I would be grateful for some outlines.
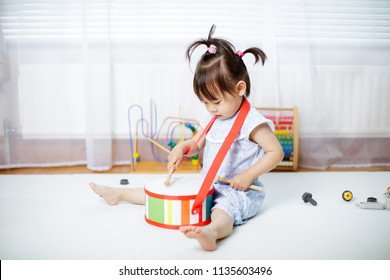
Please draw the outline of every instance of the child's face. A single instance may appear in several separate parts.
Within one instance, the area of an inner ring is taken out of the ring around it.
[[[208,112],[214,115],[216,115],[223,119],[227,119],[230,118],[236,114],[236,113],[239,109],[241,105],[243,100],[243,96],[239,94],[234,94],[234,95],[227,93],[223,94],[220,94],[217,99],[212,101],[210,100],[203,99],[203,103],[205,106]]]

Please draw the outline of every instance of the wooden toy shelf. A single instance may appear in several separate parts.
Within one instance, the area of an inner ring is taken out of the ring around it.
[[[167,174],[167,163],[165,162],[159,162],[152,160],[148,160],[146,161],[142,161],[136,162],[135,166],[135,170],[134,171],[130,163],[130,173],[140,173],[163,174]],[[195,165],[191,162],[191,159],[187,159],[189,160],[184,160],[180,165],[175,174],[182,173],[199,173],[201,169],[201,164]]]
[[[257,107],[256,109],[260,112],[267,118],[273,121],[275,125],[275,134],[279,141],[283,149],[285,155],[283,160],[280,163],[274,170],[279,171],[296,171],[298,168],[298,113],[296,107],[290,108],[275,108]]]

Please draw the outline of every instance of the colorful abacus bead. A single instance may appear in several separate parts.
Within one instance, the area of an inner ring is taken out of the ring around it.
[[[135,162],[139,162],[140,160],[140,154],[137,152],[136,151],[133,155],[134,160]]]
[[[197,153],[196,155],[194,155],[191,162],[193,166],[198,166],[199,164],[199,158]]]

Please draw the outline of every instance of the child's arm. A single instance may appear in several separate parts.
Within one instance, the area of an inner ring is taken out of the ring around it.
[[[252,183],[257,177],[268,172],[278,165],[278,163],[284,158],[284,153],[280,144],[276,137],[267,124],[261,124],[252,131],[250,135],[250,140],[260,145],[265,152],[265,155],[257,162],[242,173],[238,174],[232,179],[231,186],[236,189],[245,191]]]
[[[175,169],[177,169],[183,158],[185,154],[187,154],[195,142],[201,134],[203,129],[201,128],[193,138],[176,145],[168,156],[168,162],[167,167],[169,171],[173,165]],[[205,138],[202,138],[197,144],[191,152],[186,156],[192,156],[198,153],[204,148],[205,142]]]

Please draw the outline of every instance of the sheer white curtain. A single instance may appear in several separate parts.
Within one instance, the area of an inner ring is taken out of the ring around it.
[[[390,1],[303,1],[301,5],[296,5],[298,1],[282,1],[276,8],[277,28],[274,33],[277,37],[276,47],[278,60],[277,73],[281,105],[297,104],[300,114],[300,132],[301,137],[300,166],[312,168],[378,166],[390,166],[390,113],[386,108],[390,102]]]
[[[252,103],[277,107],[286,107],[297,106],[300,115],[299,128],[300,143],[299,166],[308,168],[323,169],[330,167],[353,167],[390,166],[390,111],[386,108],[390,103],[390,1],[317,1],[263,1],[259,36],[269,59],[265,67],[257,71]]]
[[[251,56],[244,57],[252,80],[251,104],[260,107],[298,107],[300,118],[300,167],[325,168],[331,166],[377,166],[390,164],[390,51],[390,2],[377,0],[341,1],[255,0],[178,1],[74,0],[2,0],[0,4],[1,44],[0,79],[0,164],[2,168],[24,166],[45,166],[87,163],[91,170],[105,170],[118,163],[130,162],[127,115],[128,106],[139,103],[147,115],[150,98],[157,104],[159,125],[165,117],[175,115],[181,107],[186,117],[201,120],[205,111],[192,92],[192,74],[184,58],[184,50],[191,41],[206,36],[211,24],[217,24],[216,35],[230,39],[239,50],[258,45],[268,54],[268,60],[264,67],[254,66]],[[145,149],[143,158],[149,157]]]
[[[52,1],[48,0],[38,1],[17,1],[1,1],[2,39],[6,44],[8,52],[1,66],[11,71],[9,77],[3,78],[0,98],[2,98],[2,152],[1,163],[3,167],[43,166],[85,164],[92,170],[106,170],[112,168],[112,110],[111,106],[112,94],[112,68],[109,23],[110,10],[109,1]]]
[[[112,59],[110,34],[110,19],[111,13],[110,1],[105,1],[96,6],[93,1],[84,1],[82,8],[82,22],[83,26],[82,31],[83,44],[82,48],[84,85],[85,107],[86,156],[88,168],[92,170],[107,170],[112,168],[112,116],[112,106],[111,104],[113,87],[112,82],[113,77],[112,70]],[[94,43],[94,32],[88,32],[96,27],[96,20],[93,19],[98,17],[99,31],[100,42]]]

